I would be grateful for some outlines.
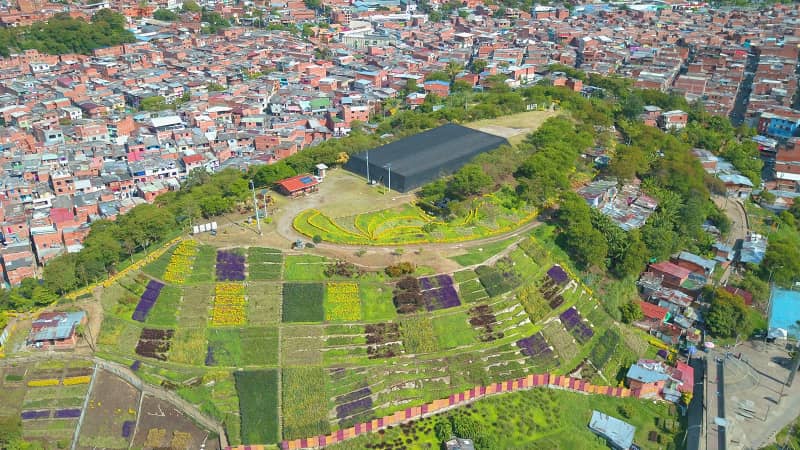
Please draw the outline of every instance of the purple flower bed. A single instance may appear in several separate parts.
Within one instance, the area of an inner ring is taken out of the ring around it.
[[[372,397],[366,397],[361,399],[348,403],[343,404],[336,407],[337,414],[337,418],[342,419],[346,418],[358,413],[368,410],[372,408]]]
[[[135,372],[139,370],[141,363],[139,360],[136,360],[131,364],[130,369]]]
[[[68,409],[64,409],[56,410],[54,418],[76,418],[80,417],[81,413],[81,409],[77,408],[72,408]]]
[[[49,418],[50,414],[50,410],[40,410],[38,411],[22,411],[21,416],[22,420],[34,420],[38,419]]]
[[[122,427],[122,437],[127,438],[128,438],[132,435],[135,425],[135,421],[124,421]]]
[[[216,271],[217,279],[223,281],[241,281],[245,279],[245,257],[236,253],[221,250],[217,252],[216,265]]]
[[[339,404],[351,402],[371,395],[372,393],[371,389],[367,387],[340,396],[336,398],[336,403]]]
[[[428,277],[424,277],[419,279],[420,285],[420,289],[423,290],[429,290],[435,287],[434,283],[432,279]]]
[[[567,281],[569,277],[562,267],[558,265],[555,265],[549,269],[547,273],[550,279],[551,279],[558,284],[563,284]]]
[[[668,354],[666,350],[665,350],[662,349],[657,351],[657,356],[666,359],[668,356]]]
[[[453,285],[447,285],[439,288],[423,291],[423,299],[427,310],[431,311],[450,308],[461,305],[461,302]]]
[[[593,336],[594,332],[582,319],[578,311],[573,306],[559,316],[565,328],[569,332],[581,343],[587,343]]]
[[[149,312],[155,304],[158,297],[164,285],[157,281],[151,280],[142,294],[134,312],[132,316],[132,319],[137,321],[144,322]]]

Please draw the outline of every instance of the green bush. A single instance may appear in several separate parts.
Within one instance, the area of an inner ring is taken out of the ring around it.
[[[319,234],[315,234],[312,238],[313,243],[318,244],[322,242],[322,238]]]

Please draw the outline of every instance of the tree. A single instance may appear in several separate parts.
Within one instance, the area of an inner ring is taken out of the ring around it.
[[[481,167],[476,164],[471,163],[465,165],[457,171],[449,182],[447,188],[447,194],[453,198],[462,199],[481,193],[487,188],[492,185],[492,179],[485,173]]]
[[[452,436],[453,432],[453,428],[451,422],[446,420],[442,420],[435,423],[434,429],[435,435],[438,441],[443,442],[449,440]]]
[[[175,21],[178,19],[178,15],[174,12],[170,10],[161,8],[156,10],[153,14],[153,18],[157,20],[166,21]]]
[[[487,61],[483,59],[474,59],[471,66],[471,72],[476,74],[480,74],[481,73],[485,70],[488,65]]]
[[[201,12],[202,8],[193,0],[185,0],[182,6],[182,10],[185,12]]]
[[[643,314],[641,307],[639,303],[634,301],[632,301],[624,304],[619,307],[622,321],[627,324],[632,323],[642,318]]]
[[[48,262],[43,269],[43,280],[46,287],[56,293],[62,295],[76,288],[78,284],[78,280],[75,273],[77,259],[74,253],[68,253],[57,257]]]
[[[796,281],[800,272],[800,253],[797,248],[800,248],[800,237],[793,233],[791,234],[782,232],[780,233],[775,233],[770,239],[762,265],[762,279],[767,280],[771,279],[776,283],[782,286],[789,286]]]
[[[710,332],[714,336],[724,338],[734,337],[741,335],[747,337],[752,329],[747,311],[743,301],[741,297],[735,296],[723,288],[719,288],[715,290],[707,293],[712,297],[711,306],[706,318],[706,323]]]
[[[445,71],[447,74],[452,85],[455,80],[456,76],[464,70],[463,65],[455,61],[451,61],[447,63]]]
[[[462,414],[456,414],[450,417],[450,421],[452,426],[453,432],[457,437],[465,439],[474,439],[483,434],[482,433],[481,425],[477,422],[466,415]]]

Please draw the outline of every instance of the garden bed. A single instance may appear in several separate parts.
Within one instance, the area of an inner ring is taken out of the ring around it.
[[[323,304],[324,296],[324,285],[321,283],[284,283],[283,287],[282,322],[322,322],[325,317],[325,309]]]

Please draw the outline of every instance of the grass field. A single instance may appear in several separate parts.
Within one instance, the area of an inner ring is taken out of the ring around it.
[[[488,244],[477,247],[468,247],[466,253],[450,257],[450,259],[458,263],[463,266],[469,266],[479,264],[485,261],[489,258],[499,253],[507,248],[513,243],[521,239],[518,235],[511,238]]]
[[[190,284],[207,283],[215,279],[216,248],[206,245],[202,245],[198,247],[198,252],[193,264],[192,272],[186,276],[186,284]]]
[[[466,312],[458,312],[444,316],[434,317],[432,323],[433,331],[438,343],[437,347],[443,350],[476,343],[476,334],[474,328],[469,324]]]
[[[317,367],[305,367],[284,369],[282,373],[283,435],[283,439],[292,439],[302,437],[319,435],[329,432],[330,428],[327,418],[327,409],[328,403],[325,394],[325,382],[326,378],[324,369]]]
[[[143,272],[155,278],[162,279],[166,268],[170,261],[174,248],[175,247],[171,248],[154,261],[148,264],[143,267]]]
[[[283,322],[320,322],[324,320],[325,314],[323,303],[325,293],[323,284],[319,283],[285,283],[283,287],[283,293],[282,314]]]
[[[322,351],[324,330],[322,326],[302,325],[282,328],[281,339],[281,352],[282,358],[280,362],[282,367],[293,366],[305,366],[318,365],[322,364]]]
[[[363,319],[368,322],[373,321],[393,320],[397,315],[396,309],[392,301],[392,290],[390,286],[380,283],[362,283],[359,292],[361,298]]]
[[[274,366],[278,364],[278,332],[276,327],[250,327],[246,328],[219,328],[208,330],[208,344],[211,348],[215,365],[239,367],[251,365],[266,366]]]
[[[235,372],[236,388],[239,400],[239,408],[241,416],[241,441],[249,443],[277,443],[280,438],[278,422],[278,375],[277,370],[261,370],[257,371],[247,371]]]
[[[327,262],[325,258],[313,255],[286,255],[284,262],[284,280],[289,281],[321,281],[327,279],[324,273]]]
[[[247,284],[246,289],[248,299],[247,310],[247,314],[248,322],[253,325],[273,325],[281,322],[282,284],[274,282],[251,282]]]
[[[182,291],[180,288],[170,285],[166,285],[162,290],[153,308],[148,315],[145,324],[161,327],[173,327],[178,324],[176,315],[181,303]]]
[[[560,114],[554,111],[530,111],[489,119],[485,119],[465,124],[467,127],[506,138],[511,145],[517,145],[522,142],[526,135],[534,131],[545,121],[549,118]]]
[[[214,288],[212,284],[201,284],[203,285],[186,286],[183,290],[183,297],[178,314],[178,324],[182,327],[192,327],[205,326],[210,316],[211,300]]]

